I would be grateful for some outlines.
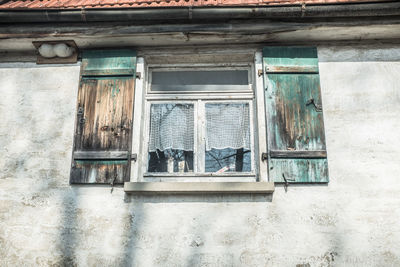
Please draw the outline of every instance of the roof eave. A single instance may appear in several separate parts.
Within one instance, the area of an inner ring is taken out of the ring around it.
[[[347,4],[313,5],[258,6],[254,7],[249,6],[239,7],[181,7],[159,8],[131,8],[71,9],[21,10],[8,9],[0,10],[0,23],[23,23],[27,22],[31,23],[62,22],[129,22],[163,20],[169,21],[176,20],[215,20],[238,19],[268,19],[291,18],[323,18],[354,17],[369,17],[400,16],[400,2],[396,1],[395,2],[377,3]]]

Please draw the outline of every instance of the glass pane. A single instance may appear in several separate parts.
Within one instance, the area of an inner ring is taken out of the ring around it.
[[[148,161],[148,172],[164,172],[171,173],[182,172],[180,173],[187,172],[193,172],[193,151],[187,151],[176,149],[166,149],[165,151],[157,150],[153,152],[149,152]]]
[[[247,172],[251,171],[251,156],[250,133],[249,103],[222,103],[220,104],[205,104],[206,114],[206,151],[205,155],[206,167],[206,172],[225,172],[229,171],[240,172]]]
[[[167,104],[152,104],[150,109],[150,129],[149,144],[148,167],[148,172],[188,172],[193,171],[194,128],[194,104],[181,104],[169,103]]]
[[[251,172],[251,151],[243,149],[244,148],[238,149],[226,148],[224,149],[213,149],[206,151],[205,158],[205,171],[208,172],[224,173],[225,172]]]
[[[249,90],[248,71],[246,70],[222,70],[220,71],[156,71],[152,72],[152,91],[213,91],[218,90],[222,91],[231,90]]]

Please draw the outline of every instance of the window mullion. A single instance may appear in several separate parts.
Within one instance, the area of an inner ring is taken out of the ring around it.
[[[195,149],[196,149],[197,164],[197,168],[196,172],[199,173],[204,173],[205,171],[205,105],[204,101],[198,100],[197,103],[197,145]]]

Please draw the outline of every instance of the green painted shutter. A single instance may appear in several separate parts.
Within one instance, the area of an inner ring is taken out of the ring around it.
[[[284,182],[284,176],[289,182],[298,183],[321,183],[328,182],[328,171],[321,98],[317,51],[315,47],[265,47],[263,51],[264,79],[267,114],[268,158],[269,177],[271,181]]]
[[[78,91],[78,99],[76,119],[73,156],[70,183],[122,183],[130,179],[130,164],[133,112],[136,57],[135,51],[129,50],[92,50],[83,52],[82,59],[80,83]]]

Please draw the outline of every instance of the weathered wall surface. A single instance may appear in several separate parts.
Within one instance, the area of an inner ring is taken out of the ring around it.
[[[121,188],[115,188],[112,195],[108,186],[72,186],[68,184],[79,70],[79,66],[40,67],[33,64],[0,64],[0,154],[0,266],[227,266],[295,266],[300,263],[306,266],[400,266],[400,189],[399,184],[400,162],[400,82],[400,48],[383,49],[319,47],[322,90],[330,175],[330,185],[290,186],[287,192],[280,186],[272,196],[126,196]]]

